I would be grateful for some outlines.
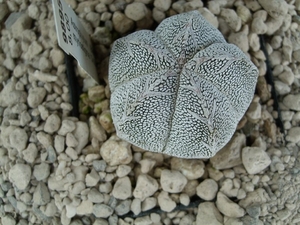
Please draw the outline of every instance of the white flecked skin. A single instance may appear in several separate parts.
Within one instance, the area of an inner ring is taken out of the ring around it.
[[[204,19],[197,10],[167,18],[159,25],[155,31],[144,30],[138,31],[115,41],[111,54],[109,68],[109,79],[111,91],[111,113],[119,137],[137,146],[150,151],[163,153],[182,158],[210,158],[229,141],[234,133],[237,125],[247,109],[252,100],[258,76],[258,70],[243,52],[237,46],[227,43],[221,33]]]

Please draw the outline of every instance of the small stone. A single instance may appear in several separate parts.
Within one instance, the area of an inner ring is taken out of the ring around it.
[[[237,204],[233,202],[226,196],[221,192],[218,192],[217,197],[216,205],[220,212],[229,217],[240,217],[244,216],[245,212],[246,211]]]
[[[94,225],[109,225],[109,222],[105,219],[101,219],[97,218],[97,220],[96,218],[93,224]]]
[[[93,213],[96,217],[103,218],[107,218],[111,215],[113,214],[113,210],[110,206],[103,204],[94,204],[93,209]]]
[[[34,166],[33,174],[35,178],[39,181],[41,181],[46,178],[50,175],[50,168],[49,164],[47,164],[43,162],[40,164],[38,164]]]
[[[107,183],[100,184],[99,187],[99,191],[102,193],[110,193],[112,189],[112,186],[110,182],[105,182]]]
[[[53,217],[56,213],[58,210],[55,204],[55,202],[53,198],[46,206],[45,210],[43,212],[46,216],[51,217]]]
[[[178,171],[174,170],[166,170],[166,169],[161,172],[160,182],[163,190],[170,193],[177,193],[181,192],[187,183],[187,179],[186,178],[183,174]]]
[[[88,89],[88,96],[89,100],[90,100],[96,103],[101,101],[105,99],[105,87],[101,85],[97,85],[99,86],[95,86]]]
[[[45,205],[50,202],[50,193],[48,188],[44,182],[39,182],[34,192],[33,197],[33,203],[37,205]]]
[[[132,201],[131,206],[130,210],[131,208],[131,211],[135,214],[133,215],[137,215],[140,214],[141,210],[141,200],[137,198],[134,198]]]
[[[66,136],[66,143],[68,147],[74,147],[78,146],[78,142],[75,137],[72,133],[68,133]]]
[[[117,204],[117,206],[115,208],[115,212],[116,214],[122,216],[120,215],[124,215],[130,211],[131,201],[130,199],[126,199],[128,200],[124,200]]]
[[[254,33],[259,34],[263,34],[267,33],[268,29],[268,27],[265,22],[264,22],[262,18],[258,17],[252,20],[251,27],[251,31]]]
[[[14,13],[13,13],[9,16],[13,16],[15,15],[19,18],[12,24],[11,29],[14,38],[22,37],[21,36],[24,30],[31,29],[32,19],[26,14],[28,13],[22,13],[18,15]]]
[[[261,207],[259,205],[255,204],[251,205],[250,205],[246,207],[246,210],[249,215],[254,218],[258,218],[260,214],[261,210]]]
[[[289,94],[283,98],[282,103],[287,107],[292,110],[299,111],[300,111],[300,94],[294,94],[296,95],[290,94]]]
[[[289,8],[287,3],[285,1],[279,0],[258,0],[259,4],[265,9],[272,18],[277,19],[280,17],[285,17],[287,13]]]
[[[131,197],[132,195],[132,189],[131,182],[128,176],[124,176],[126,177],[119,178],[114,185],[112,192],[112,194],[115,198],[119,199],[124,200]]]
[[[141,208],[143,212],[149,210],[153,208],[157,205],[157,199],[154,197],[147,197],[142,203],[142,204]]]
[[[50,82],[54,82],[57,81],[58,77],[58,76],[47,73],[42,72],[38,70],[36,70],[32,75],[34,78],[42,82],[46,83]]]
[[[112,21],[113,23],[114,29],[118,32],[122,34],[126,33],[131,30],[133,29],[134,25],[134,21],[125,16],[126,15],[120,12],[121,11],[117,11],[113,13]]]
[[[105,142],[101,147],[100,149],[100,153],[102,157],[110,166],[114,166],[122,164],[127,164],[131,162],[132,160],[132,153],[130,147],[131,145],[127,142],[122,140],[115,136],[113,136]]]
[[[132,21],[137,21],[142,19],[146,16],[147,12],[147,8],[144,3],[138,2],[134,2],[132,3],[127,5],[125,9],[125,14],[128,18],[134,20]]]
[[[8,214],[7,215],[3,214],[5,215],[1,216],[1,223],[7,225],[16,225],[16,221],[12,216]]]
[[[232,33],[230,34],[228,38],[228,42],[232,43],[238,46],[242,51],[246,53],[249,49],[248,32],[244,31],[240,31],[242,32]]]
[[[90,136],[91,138],[95,138],[99,141],[102,142],[106,140],[107,138],[107,136],[104,129],[100,124],[97,119],[93,116],[92,115],[89,119],[90,132]]]
[[[258,121],[261,117],[261,109],[262,111],[261,105],[257,102],[252,102],[249,107],[246,113],[247,118],[250,122],[255,123],[259,122]]]
[[[92,202],[88,200],[85,200],[81,202],[79,206],[76,207],[76,213],[79,215],[85,215],[93,213],[93,204]]]
[[[210,201],[214,199],[215,198],[218,191],[218,186],[217,182],[212,179],[205,179],[204,181],[200,183],[197,187],[197,195],[201,198],[207,201]]]
[[[42,52],[43,48],[37,41],[33,41],[29,46],[25,54],[24,53],[24,58],[28,60],[32,60],[35,57]]]
[[[39,69],[42,71],[47,71],[51,70],[52,66],[52,65],[51,61],[47,58],[45,57],[41,57],[39,60]]]
[[[38,6],[33,3],[31,3],[28,8],[28,15],[33,19],[37,20],[39,18],[40,14]]]
[[[164,12],[165,11],[166,11],[170,8],[172,1],[170,0],[154,0],[154,6],[158,9]]]
[[[131,171],[131,167],[127,165],[119,165],[116,171],[116,175],[119,177],[124,177],[130,173]]]
[[[292,127],[288,132],[288,133],[286,137],[286,141],[288,141],[296,144],[300,142],[300,127]]]
[[[157,222],[153,222],[152,219],[151,220],[149,216],[142,216],[144,217],[139,217],[134,220],[134,224],[137,225],[146,225],[157,224],[161,224],[160,221],[160,220]],[[165,224],[167,224],[166,222]]]
[[[24,126],[28,125],[31,120],[31,116],[30,115],[27,111],[23,111],[20,115],[20,125],[24,127]]]
[[[87,154],[85,158],[85,162],[90,163],[94,161],[95,160],[99,159],[100,157],[100,155],[98,154],[90,153],[92,154]]]
[[[140,200],[143,201],[148,197],[153,195],[158,189],[158,182],[153,178],[148,175],[144,174],[140,174],[137,179],[136,186],[133,192],[133,196],[136,198],[142,199]]]
[[[282,62],[282,54],[281,52],[276,50],[277,51],[273,51],[270,55],[270,61],[272,64],[272,66],[280,65]]]
[[[66,205],[66,214],[67,218],[73,218],[76,214],[76,207],[72,205]]]
[[[60,128],[58,132],[59,135],[65,136],[66,134],[75,130],[76,126],[74,122],[70,120],[64,119],[66,120],[63,120]]]
[[[103,171],[105,171],[107,165],[105,161],[103,160],[95,160],[94,162],[93,160],[93,165],[94,169],[98,172]]]
[[[258,147],[244,147],[242,150],[242,158],[243,164],[245,168],[249,174],[255,174],[259,173],[271,164],[271,160],[267,153],[260,148]]]
[[[38,132],[36,136],[38,141],[47,149],[50,146],[52,146],[52,141],[53,143],[52,136],[50,136],[50,135],[43,132]]]
[[[278,76],[280,80],[288,85],[292,85],[294,81],[295,77],[294,79],[294,75],[292,71],[290,70],[286,70],[288,71],[285,71]]]
[[[246,24],[247,23],[251,20],[252,16],[251,12],[246,6],[242,5],[238,5],[237,8],[237,14],[241,19],[243,24]]]
[[[231,168],[238,165],[242,164],[241,156],[241,152],[242,148],[246,145],[246,137],[245,135],[240,133],[236,133],[232,138],[229,143],[218,152],[214,157],[210,158],[210,161],[213,167],[218,170]]]
[[[223,217],[218,210],[213,202],[203,202],[205,203],[200,203],[198,207],[198,211],[196,220],[196,224],[199,225],[206,225],[210,224],[217,225],[223,225]]]
[[[171,212],[174,208],[175,210],[176,204],[176,202],[171,199],[167,192],[163,191],[161,191],[157,198],[158,199],[158,203],[161,209],[162,210],[166,212]]]
[[[28,136],[25,130],[20,128],[16,128],[16,129],[11,132],[13,133],[10,133],[9,138],[11,146],[16,149],[20,152],[26,148],[28,140]]]
[[[179,199],[181,204],[185,206],[188,206],[190,202],[190,200],[189,196],[185,193],[181,193],[180,196],[180,198]]]
[[[153,8],[152,12],[152,16],[154,20],[158,23],[161,23],[166,17],[165,13],[162,11],[156,8]]]
[[[16,82],[14,81],[10,81],[12,82],[6,83],[0,93],[0,105],[3,107],[11,106],[16,104],[19,103],[25,103],[27,98],[27,93],[26,93],[22,91],[16,91],[15,88]]]
[[[104,195],[97,190],[98,189],[92,188],[89,192],[87,196],[88,196],[88,200],[94,203],[102,203],[104,200]]]
[[[50,58],[52,61],[53,66],[56,67],[56,68],[64,63],[64,55],[63,51],[57,48],[53,48],[50,52]]]
[[[75,183],[74,184],[71,190],[72,194],[76,195],[81,193],[86,187],[85,183],[83,181],[79,181]]]
[[[258,34],[251,32],[253,33],[251,33],[248,35],[249,45],[254,52],[258,51],[259,49],[260,51],[260,41],[258,35]]]
[[[35,108],[42,103],[44,98],[46,95],[46,90],[44,88],[40,87],[34,87],[30,88],[28,92],[29,92],[27,99],[28,104],[31,108]]]
[[[279,96],[280,95],[285,95],[289,93],[290,93],[291,89],[290,86],[278,80],[277,80],[273,83],[275,84],[275,88]]]
[[[20,190],[24,190],[28,185],[30,181],[31,175],[31,169],[29,165],[23,164],[15,164],[9,171],[9,180]]]
[[[71,147],[67,147],[67,150],[66,148],[65,153],[73,160],[74,160],[78,159],[78,155],[76,151],[72,148]]]
[[[177,158],[173,157],[171,160],[171,169],[180,171],[186,178],[191,180],[200,178],[201,177],[202,177],[205,171],[205,169],[204,171],[205,166],[202,160],[187,159]]]
[[[241,18],[239,18],[235,11],[232,9],[230,9],[222,8],[220,14],[220,15],[226,22],[231,29],[236,32],[240,30],[242,23]]]
[[[33,163],[34,162],[36,157],[37,157],[38,151],[36,145],[34,143],[30,143],[27,148],[23,151],[22,150],[23,158],[24,160],[29,163]]]
[[[289,209],[285,208],[285,209],[277,211],[276,214],[281,221],[285,220],[290,216],[291,216],[292,213],[291,212]]]
[[[244,208],[247,208],[249,205],[254,204],[262,205],[264,203],[271,201],[271,199],[268,194],[264,188],[258,188],[252,192],[247,193],[247,196],[242,199],[239,203],[240,206]]]
[[[57,131],[60,127],[61,123],[61,121],[60,117],[56,114],[51,114],[47,119],[45,124],[44,127],[44,131],[50,134],[52,134]]]
[[[76,181],[84,181],[86,175],[88,170],[88,167],[81,165],[79,166],[71,166],[71,169],[74,174],[76,178]]]
[[[54,163],[55,162],[57,157],[56,154],[55,150],[51,144],[47,149],[47,156],[46,160],[50,163]]]
[[[71,133],[73,134],[75,138],[78,142],[77,146],[74,148],[78,154],[80,154],[82,150],[87,144],[89,140],[89,129],[87,123],[80,121],[79,121],[75,123],[75,130]]]
[[[86,182],[86,186],[90,187],[95,186],[96,186],[100,179],[100,177],[98,173],[93,169],[92,170],[92,171],[86,175],[85,182]]]
[[[146,158],[141,160],[140,159],[139,163],[141,166],[141,172],[143,173],[147,173],[153,168],[156,163],[156,161],[148,158]]]
[[[65,147],[65,137],[64,137],[60,135],[56,135],[54,141],[54,146],[57,153],[62,153],[64,151]]]
[[[106,110],[104,111],[103,111],[99,117],[99,121],[101,125],[104,129],[106,132],[111,133],[115,131],[115,127],[114,127],[111,115],[110,110]]]

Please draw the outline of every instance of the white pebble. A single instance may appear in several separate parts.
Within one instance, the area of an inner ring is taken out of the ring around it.
[[[123,200],[130,198],[132,195],[132,189],[131,182],[128,176],[124,176],[126,177],[119,178],[114,185],[112,192],[112,194],[115,198]]]
[[[218,186],[217,182],[212,179],[205,179],[204,181],[200,183],[197,187],[197,195],[201,198],[208,201],[213,200],[215,198],[218,191]]]
[[[135,21],[141,20],[142,19],[146,16],[147,12],[147,8],[143,3],[139,2],[134,2],[132,3],[127,5],[125,9],[125,15],[129,18]]]
[[[138,176],[136,186],[133,192],[133,196],[136,198],[140,198],[142,202],[146,198],[153,195],[158,189],[158,182],[153,178],[148,175],[144,174],[142,174]]]
[[[27,99],[28,104],[31,108],[35,108],[42,103],[42,102],[46,95],[46,90],[44,88],[40,87],[34,87],[30,88],[28,92],[29,92]]]
[[[158,9],[164,12],[165,11],[166,11],[170,8],[172,1],[170,0],[154,0],[154,6]]]
[[[171,212],[176,206],[176,202],[172,200],[167,192],[163,191],[161,191],[157,198],[158,202],[159,207],[160,205],[161,210],[165,211],[166,212]]]
[[[27,144],[28,138],[28,136],[25,130],[20,128],[17,128],[13,130],[11,134],[10,132],[9,138],[11,146],[16,149],[20,152],[25,149]]]
[[[220,212],[229,217],[240,217],[244,216],[245,212],[246,211],[237,204],[233,202],[226,196],[221,192],[218,192],[217,197],[216,205]]]
[[[260,148],[256,147],[244,147],[242,150],[242,158],[243,164],[245,168],[249,174],[255,174],[259,173],[271,164],[271,160],[267,153]]]
[[[130,145],[128,142],[121,140],[117,137],[113,136],[103,144],[100,149],[100,153],[102,157],[110,166],[114,166],[122,164],[128,164],[132,159],[132,154],[131,150]]]
[[[160,183],[163,190],[170,193],[177,193],[181,192],[187,183],[187,179],[183,174],[178,171],[174,170],[166,170],[166,169],[161,172],[161,174]]]
[[[41,181],[48,177],[50,173],[50,168],[49,164],[47,164],[43,162],[40,164],[38,164],[34,166],[33,174],[35,178],[39,181]]]
[[[60,126],[61,121],[60,117],[56,114],[51,114],[47,119],[45,124],[44,127],[44,131],[50,134],[52,134],[58,130]]]
[[[17,189],[22,190],[24,190],[28,185],[30,181],[31,175],[31,169],[29,165],[25,164],[15,164],[9,171],[9,180],[15,185]]]

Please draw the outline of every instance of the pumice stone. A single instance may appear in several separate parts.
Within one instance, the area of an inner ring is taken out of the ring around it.
[[[115,41],[111,53],[109,67],[109,79],[111,91],[111,112],[117,135],[121,138],[139,147],[149,151],[163,153],[182,158],[208,158],[213,156],[230,140],[236,129],[238,123],[246,111],[252,100],[258,76],[258,70],[245,54],[235,45],[227,43],[221,33],[202,17],[198,11],[193,11],[170,17],[162,21],[155,31],[145,30],[138,31]]]

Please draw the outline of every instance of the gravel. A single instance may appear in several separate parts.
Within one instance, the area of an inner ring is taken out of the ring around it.
[[[300,166],[299,150],[300,96],[299,58],[300,53],[299,24],[300,1],[269,0],[237,1],[210,1],[206,4],[200,1],[131,0],[67,1],[80,18],[92,38],[101,85],[96,85],[77,65],[75,69],[83,91],[80,100],[80,118],[71,117],[71,106],[63,51],[58,47],[51,3],[47,1],[13,1],[0,1],[0,27],[1,31],[0,68],[0,210],[1,224],[9,225],[20,224],[107,224],[111,225],[118,224],[217,224],[267,224],[300,224],[299,176]],[[122,140],[116,136],[109,108],[110,100],[109,84],[107,80],[110,46],[116,38],[141,29],[154,29],[164,18],[195,9],[222,32],[227,41],[236,45],[249,56],[260,71],[255,95],[247,112],[241,120],[231,141],[211,159],[181,159],[158,153],[147,152]],[[276,120],[279,116],[271,94],[272,88],[267,82],[265,57],[260,48],[259,34],[266,34],[266,48],[269,55],[286,136],[286,142],[276,125]],[[192,204],[198,198],[203,201],[197,205]],[[191,205],[191,209],[182,208]]]

